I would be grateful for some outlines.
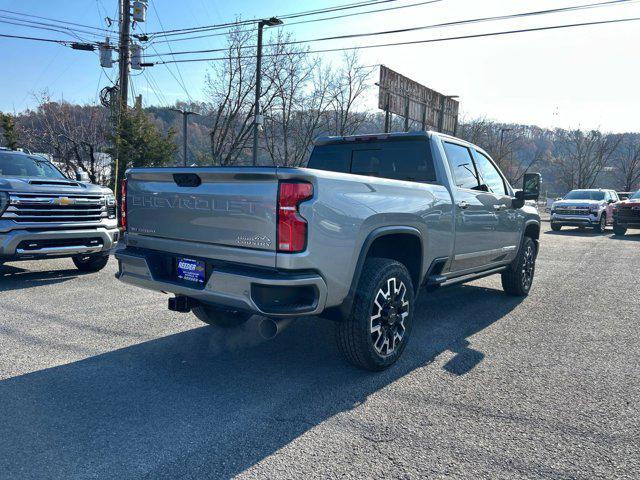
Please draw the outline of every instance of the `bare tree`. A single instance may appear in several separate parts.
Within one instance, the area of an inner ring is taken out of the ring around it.
[[[622,141],[619,149],[614,156],[612,160],[612,165],[614,168],[619,181],[624,191],[634,191],[640,185],[640,142],[636,136],[627,135]]]
[[[246,159],[253,129],[253,97],[255,86],[255,59],[245,54],[255,41],[252,33],[237,27],[229,35],[227,40],[226,61],[214,64],[206,79],[206,92],[209,96],[208,107],[212,122],[210,135],[211,139],[211,153],[214,163],[220,165],[229,165],[243,163]],[[269,108],[275,97],[271,83],[265,81],[262,87],[261,107],[264,111]],[[276,58],[268,51],[263,66],[264,72],[274,71]],[[269,48],[278,51],[277,45]]]
[[[604,134],[596,130],[586,132],[579,130],[566,131],[557,129],[555,133],[556,153],[552,161],[558,170],[560,180],[568,189],[583,188],[593,188],[603,170],[609,163],[620,142],[622,137],[618,135]]]
[[[549,157],[549,152],[551,148],[551,143],[548,131],[535,127],[497,123],[483,118],[460,123],[458,135],[462,138],[481,147],[488,152],[511,183],[516,184],[520,182],[524,174],[544,159]]]
[[[103,183],[107,181],[110,159],[104,152],[107,145],[108,113],[106,109],[100,106],[74,105],[64,102],[53,102],[46,91],[36,95],[38,107],[20,117],[20,127],[23,132],[26,147],[33,151],[51,155],[68,175],[72,176],[77,171],[85,171],[92,182]]]
[[[265,112],[265,126],[264,145],[274,165],[298,166],[304,163],[311,147],[314,137],[327,128],[327,113],[332,101],[330,89],[332,85],[332,77],[330,69],[323,67],[319,58],[310,58],[305,49],[287,44],[288,38],[278,38],[278,51],[274,55],[271,69],[265,75],[272,88],[273,100],[270,106]]]
[[[357,132],[362,125],[368,121],[370,114],[365,111],[356,111],[359,103],[370,86],[369,81],[374,68],[360,65],[359,56],[357,51],[344,54],[342,67],[336,73],[332,87],[332,107],[335,117],[335,134],[340,135],[349,135]]]

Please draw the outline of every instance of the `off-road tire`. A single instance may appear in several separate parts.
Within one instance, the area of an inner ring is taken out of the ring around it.
[[[615,223],[614,223],[613,227],[614,235],[619,236],[624,236],[626,233],[628,228],[620,226]]]
[[[603,212],[601,215],[601,218],[597,226],[594,227],[594,231],[598,233],[604,233],[606,230],[606,213]]]
[[[109,260],[109,256],[106,254],[93,254],[91,255],[79,255],[72,257],[73,262],[77,269],[83,272],[97,272],[105,268]]]
[[[505,292],[510,295],[524,297],[528,295],[533,282],[535,271],[535,262],[537,254],[537,248],[533,239],[529,237],[525,236],[517,256],[507,270],[501,274],[502,285]]]
[[[562,227],[563,226],[555,223],[551,223],[551,229],[556,232],[561,231]]]
[[[198,319],[207,324],[223,328],[232,328],[239,327],[251,318],[252,313],[235,310],[226,310],[204,305],[198,305],[191,310]]]
[[[415,296],[410,274],[404,265],[394,260],[382,258],[372,258],[366,260],[360,277],[352,311],[349,317],[343,321],[336,323],[336,339],[339,350],[347,361],[360,368],[372,371],[381,371],[393,365],[401,355],[409,340],[412,328],[412,319],[415,306]]]

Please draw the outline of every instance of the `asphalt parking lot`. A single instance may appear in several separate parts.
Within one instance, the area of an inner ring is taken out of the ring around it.
[[[238,332],[224,332],[202,325],[193,316],[168,312],[165,295],[124,286],[114,279],[115,261],[99,274],[78,274],[70,260],[6,264],[0,271],[0,477],[5,478],[338,478],[638,478],[640,459],[640,230],[622,239],[567,229],[559,233],[544,231],[532,295],[523,301],[503,295],[498,276],[421,296],[412,340],[398,366],[377,375],[360,371],[343,362],[334,346],[332,325],[319,319],[302,319],[272,341],[259,340],[254,321]]]

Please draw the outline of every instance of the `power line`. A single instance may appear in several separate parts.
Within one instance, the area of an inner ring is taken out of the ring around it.
[[[80,36],[79,33],[101,37],[101,35],[89,32],[78,31],[61,26],[41,26],[36,24],[28,23],[19,19],[15,19],[11,17],[7,17],[0,15],[0,23],[7,24],[42,30],[52,31],[54,32],[66,34],[82,41],[93,41]]]
[[[235,26],[253,24],[260,21],[256,19],[202,26],[170,30],[164,30],[156,32],[152,32],[147,34],[154,37],[159,36],[170,36],[181,35],[206,31],[224,29]],[[275,17],[284,19],[291,18],[297,18],[303,16],[315,15],[355,8],[361,8],[378,4],[393,2],[398,0],[368,0],[370,1],[346,4],[303,12],[297,12]]]
[[[174,78],[179,85],[180,85],[187,96],[190,102],[193,102],[192,98],[189,93],[179,68],[176,65],[176,70],[180,79],[180,80],[176,77],[168,66],[165,66],[169,72]],[[155,6],[155,2],[152,2],[152,7],[160,25],[164,30],[164,27],[159,14]],[[170,51],[172,51],[171,46],[167,41],[167,45]],[[157,52],[154,46],[152,45],[153,50]],[[172,57],[175,61],[175,58],[172,53]]]
[[[389,3],[397,0],[375,0],[373,1],[366,1],[332,7],[329,7],[321,9],[317,9],[304,12],[300,12],[279,16],[280,19],[296,18],[304,16],[315,15],[319,14],[345,10],[355,8],[359,8],[378,4]]]
[[[336,52],[396,46],[402,46],[431,43],[487,37],[552,30],[589,26],[631,22],[640,20],[640,17],[631,17],[631,18],[608,20],[579,23],[511,30],[440,38],[398,42],[394,42],[379,44],[324,49],[294,52],[289,53],[295,55]],[[239,57],[225,57],[203,58],[176,60],[165,60],[153,63],[156,64],[181,63],[210,61],[246,59],[255,58],[256,54]],[[283,55],[280,53],[274,54],[264,54],[263,56],[271,57]]]
[[[60,44],[66,46],[70,46],[73,42],[68,40],[56,39],[45,38],[25,36],[6,34],[0,34],[0,37],[4,38],[19,39],[35,41],[54,43]]]
[[[0,9],[0,12],[3,12],[11,14],[16,15],[32,18],[51,21],[63,24],[77,26],[91,29],[106,32],[111,32],[108,30],[103,28],[71,22],[55,19],[49,17],[45,17],[29,14],[8,10],[4,9]]]
[[[318,22],[339,19],[361,15],[381,13],[388,11],[408,8],[427,5],[441,2],[446,0],[428,0],[411,4],[401,5],[365,11],[313,19],[303,20],[292,22],[288,22],[280,28],[287,28],[292,26],[314,22]],[[179,38],[173,38],[166,41],[174,42],[219,36],[228,36],[233,30],[228,30],[223,32],[202,35]],[[254,28],[236,31],[239,33],[253,32]]]
[[[302,40],[297,40],[286,42],[279,44],[270,44],[266,46],[292,45],[306,43],[349,39],[411,32],[423,30],[480,23],[492,21],[498,21],[523,18],[527,17],[553,14],[586,9],[625,4],[632,2],[636,2],[639,0],[609,0],[603,2],[567,7],[550,9],[498,16],[485,17],[421,26],[410,27],[383,31],[350,34]],[[227,48],[218,48],[216,49],[209,49],[175,52],[171,52],[172,56],[177,55],[181,55],[203,53],[211,53],[227,51]],[[255,49],[255,45],[247,45],[245,46],[239,46],[240,49]],[[155,54],[148,57],[164,56],[169,55],[166,53]]]

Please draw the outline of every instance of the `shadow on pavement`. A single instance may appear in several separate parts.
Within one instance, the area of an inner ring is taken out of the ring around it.
[[[616,235],[612,235],[610,238],[614,240],[631,241],[640,242],[640,232],[636,232],[632,233],[627,232],[626,234],[622,236]]]
[[[601,233],[599,232],[595,232],[593,229],[589,228],[582,230],[578,228],[568,227],[564,227],[561,231],[555,232],[557,231],[548,230],[544,232],[545,235],[568,236],[591,237],[604,235],[611,232],[611,230],[607,230]]]
[[[85,274],[76,269],[71,269],[47,271],[36,271],[24,269],[10,265],[0,265],[0,292],[6,291],[19,290],[35,287],[61,283],[78,277]]]
[[[439,354],[451,350],[453,357],[442,367],[452,375],[464,375],[485,359],[483,353],[474,348],[471,336],[499,320],[519,305],[520,299],[505,296],[501,291],[466,285],[423,295],[419,300],[413,335],[402,359],[390,370],[377,374],[360,371],[342,362],[334,345],[332,324],[318,318],[301,319],[271,342],[258,341],[250,324],[242,335],[204,327],[149,341],[68,364],[0,381],[0,469],[7,478],[105,478],[183,478],[230,477],[248,469],[324,421],[341,412],[351,410],[366,401],[367,397],[416,369],[430,365]],[[368,425],[360,435],[384,435],[389,426],[382,420]]]

